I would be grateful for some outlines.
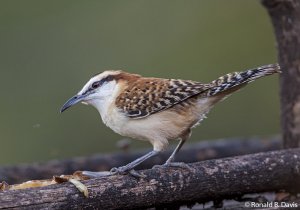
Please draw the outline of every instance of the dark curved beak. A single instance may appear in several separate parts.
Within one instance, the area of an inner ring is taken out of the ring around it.
[[[61,108],[60,111],[61,113],[72,106],[82,101],[83,100],[85,96],[83,95],[76,95],[74,96],[67,101]]]

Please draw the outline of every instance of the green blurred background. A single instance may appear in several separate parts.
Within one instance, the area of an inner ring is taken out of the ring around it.
[[[78,105],[62,114],[58,113],[61,105],[79,90],[92,75],[107,69],[121,69],[148,76],[189,79],[207,82],[229,72],[243,70],[265,64],[276,62],[275,42],[271,24],[267,14],[259,1],[221,0],[170,0],[166,1],[154,0],[111,1],[37,0],[0,0],[0,67],[1,73],[0,164],[6,165],[24,162],[40,161],[116,151],[116,142],[123,138],[103,125],[97,111],[92,107]],[[270,135],[279,133],[279,116],[278,75],[256,81],[215,107],[201,126],[194,129],[191,141],[237,136]],[[152,148],[150,144],[133,140],[132,147]]]

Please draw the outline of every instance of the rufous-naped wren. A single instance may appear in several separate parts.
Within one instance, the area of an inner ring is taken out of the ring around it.
[[[66,102],[61,109],[61,112],[80,102],[94,106],[99,112],[104,123],[115,132],[121,135],[136,139],[148,141],[153,145],[153,150],[145,155],[126,165],[118,168],[113,168],[109,174],[134,172],[134,168],[142,162],[166,149],[170,140],[179,139],[179,143],[164,165],[169,166],[181,164],[173,162],[175,155],[190,136],[192,128],[199,124],[214,105],[247,84],[261,77],[281,72],[278,64],[271,64],[240,72],[230,73],[215,80],[209,83],[203,83],[191,80],[167,79],[147,77],[143,77],[137,74],[133,74],[118,70],[111,70],[105,71],[92,77],[77,94]],[[103,176],[102,172],[93,172],[85,171],[84,174],[92,177]]]

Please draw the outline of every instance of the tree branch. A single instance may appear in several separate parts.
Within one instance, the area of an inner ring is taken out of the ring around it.
[[[50,178],[54,175],[65,174],[71,174],[75,171],[80,170],[101,171],[109,170],[113,167],[117,167],[128,163],[147,152],[146,150],[129,153],[102,154],[85,157],[82,157],[63,160],[55,160],[43,163],[24,164],[13,166],[0,167],[0,181],[5,181],[10,184],[20,183],[29,180],[42,179],[46,179]],[[185,145],[176,157],[176,161],[190,163],[205,160],[255,153],[266,151],[277,150],[281,148],[281,142],[278,137],[266,138],[259,137],[261,138],[251,137],[253,138],[237,138],[223,139],[211,141],[206,141]],[[170,149],[157,157],[153,158],[142,163],[137,169],[145,169],[150,168],[154,165],[162,164],[172,152],[173,148]]]
[[[282,69],[282,73],[280,78],[281,96],[281,124],[285,149],[286,148],[291,148],[300,147],[300,70],[300,2],[297,0],[263,0],[262,3],[266,8],[271,18],[274,27],[277,43],[279,55],[279,62]]]
[[[300,186],[300,149],[289,149],[221,159],[210,160],[189,164],[192,170],[180,168],[162,168],[140,171],[148,177],[141,179],[136,179],[128,175],[118,175],[96,179],[87,180],[82,182],[88,187],[89,193],[89,198],[85,198],[73,185],[69,183],[57,184],[45,187],[19,190],[11,190],[0,192],[0,209],[9,208],[14,209],[18,209],[22,208],[27,209],[76,209],[80,208],[121,209],[145,208],[162,206],[191,204],[197,202],[201,203],[213,200],[220,200],[228,198],[235,198],[247,193],[257,192],[274,191],[285,189],[290,191],[299,190]]]

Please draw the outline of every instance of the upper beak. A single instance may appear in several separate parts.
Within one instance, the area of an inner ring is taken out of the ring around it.
[[[85,96],[83,95],[76,95],[74,96],[67,101],[61,108],[60,111],[61,113],[70,107],[80,102],[84,99]]]

